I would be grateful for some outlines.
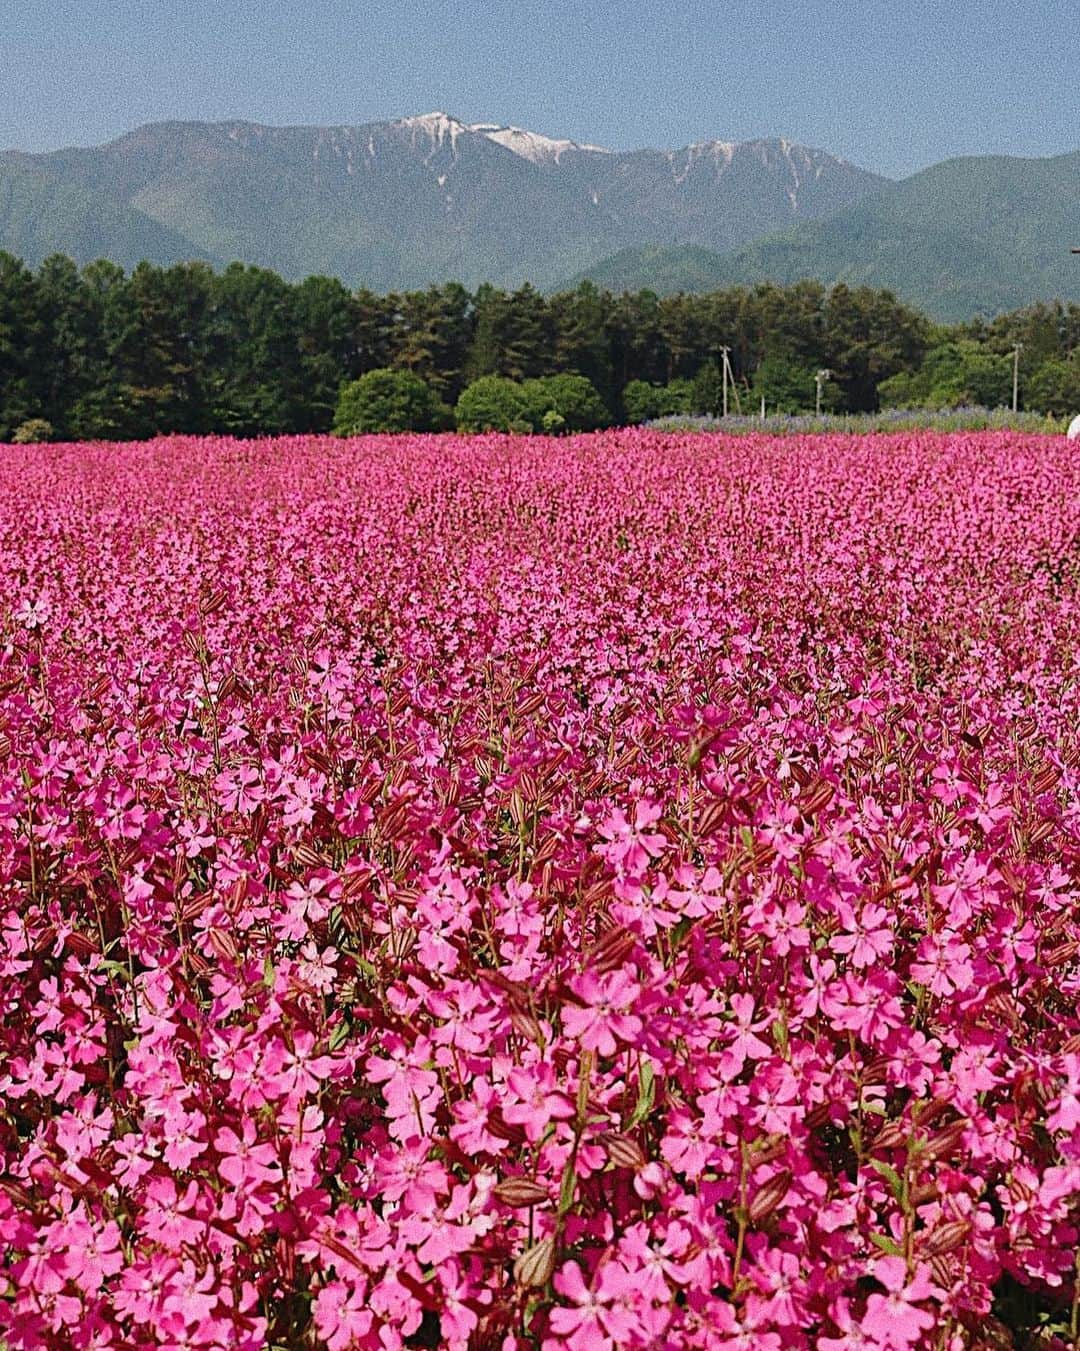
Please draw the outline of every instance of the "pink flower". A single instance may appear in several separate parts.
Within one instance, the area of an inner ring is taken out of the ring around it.
[[[554,1069],[550,1064],[538,1063],[528,1069],[514,1068],[507,1077],[507,1086],[511,1095],[502,1106],[503,1117],[509,1123],[523,1125],[529,1140],[535,1142],[539,1140],[553,1120],[568,1120],[575,1115],[575,1107],[566,1094],[558,1089]]]
[[[939,936],[928,936],[921,941],[918,948],[919,961],[913,962],[910,969],[912,978],[927,987],[933,995],[944,996],[968,989],[974,978],[974,970],[969,960],[970,947],[956,935],[947,933]]]
[[[247,1118],[242,1125],[242,1134],[238,1135],[231,1127],[225,1126],[214,1136],[214,1147],[221,1156],[219,1171],[222,1178],[240,1191],[264,1183],[274,1183],[280,1177],[280,1167],[274,1147],[268,1143],[257,1144],[257,1131],[253,1121]]]
[[[349,1283],[339,1279],[330,1281],[319,1290],[312,1304],[312,1312],[315,1328],[329,1351],[346,1351],[367,1336],[375,1319],[365,1300],[366,1280],[351,1273]]]
[[[1066,1079],[1046,1118],[1046,1126],[1048,1130],[1072,1133],[1080,1126],[1080,1055],[1073,1053],[1062,1057],[1066,1075]]]
[[[579,1265],[572,1261],[567,1263],[555,1274],[553,1283],[557,1294],[570,1303],[557,1306],[551,1310],[549,1318],[551,1329],[560,1335],[560,1341],[549,1340],[544,1343],[545,1351],[554,1351],[563,1345],[573,1351],[610,1351],[613,1345],[604,1322],[606,1299],[586,1285]]]
[[[161,438],[138,446],[83,444],[0,455],[1,572],[10,594],[0,656],[0,1226],[8,1282],[0,1306],[0,1345],[106,1351],[254,1351],[304,1336],[333,1351],[402,1351],[414,1342],[574,1351],[851,1351],[952,1350],[993,1311],[1015,1324],[1001,1280],[1067,1310],[1074,1278],[1080,1170],[1080,968],[1075,843],[1080,836],[1080,596],[1070,561],[1080,534],[1080,461],[1060,439],[1014,433],[735,438],[632,428],[577,437]],[[410,296],[384,315],[389,358],[427,322],[430,297]],[[909,1261],[881,1253],[901,1238],[904,1159],[917,1212]]]
[[[753,1018],[755,1002],[753,996],[740,994],[731,995],[730,1003],[736,1018],[735,1035],[724,1054],[723,1071],[725,1077],[734,1078],[740,1073],[747,1059],[760,1060],[772,1054],[772,1048],[754,1033],[768,1026],[770,1019],[763,1018],[755,1022]]]
[[[873,1275],[886,1289],[886,1295],[872,1294],[868,1297],[866,1311],[862,1319],[862,1330],[876,1340],[877,1344],[892,1351],[900,1351],[919,1342],[923,1333],[934,1327],[937,1320],[932,1312],[917,1306],[921,1302],[941,1295],[930,1282],[925,1268],[919,1267],[913,1280],[908,1281],[906,1264],[902,1258],[887,1256],[873,1262]]]
[[[14,611],[15,620],[31,631],[42,628],[47,624],[52,612],[52,608],[48,600],[40,596],[34,600],[24,599]]]
[[[247,813],[255,810],[263,796],[258,770],[252,765],[241,765],[218,774],[215,784],[219,797],[219,802],[224,810]]]
[[[598,829],[598,834],[609,843],[603,850],[607,858],[627,873],[639,875],[646,869],[651,859],[659,858],[668,846],[664,834],[647,829],[661,818],[662,811],[661,804],[642,799],[637,802],[630,821],[621,809],[614,809]]]
[[[893,946],[893,939],[888,927],[888,912],[880,905],[869,904],[863,907],[857,919],[851,906],[841,902],[837,909],[846,932],[834,936],[830,941],[830,947],[835,952],[848,954],[848,960],[855,969],[871,966],[887,957]]]
[[[641,993],[641,986],[620,968],[600,975],[587,972],[573,978],[570,983],[571,991],[582,1000],[583,1007],[567,1005],[562,1009],[563,1028],[567,1035],[577,1038],[585,1049],[607,1056],[615,1054],[619,1042],[633,1042],[642,1031],[642,1019],[631,1012]]]

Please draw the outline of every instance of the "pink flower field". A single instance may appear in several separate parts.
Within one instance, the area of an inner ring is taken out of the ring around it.
[[[631,431],[571,439],[406,437],[5,448],[0,466],[0,1240],[0,1346],[15,1348],[239,1348],[671,1349],[1074,1347],[1080,1344],[1080,464],[1064,440],[1004,434],[735,440]]]

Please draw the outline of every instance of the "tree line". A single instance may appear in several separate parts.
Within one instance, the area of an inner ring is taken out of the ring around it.
[[[546,296],[527,284],[511,293],[485,284],[473,293],[454,283],[383,296],[321,276],[291,284],[269,270],[237,263],[219,271],[197,261],[168,267],[140,264],[129,273],[105,260],[80,267],[58,254],[34,269],[0,252],[0,441],[35,422],[54,438],[140,438],[163,432],[251,435],[329,431],[334,423],[343,386],[373,371],[403,371],[423,382],[437,407],[453,410],[469,387],[484,377],[500,376],[521,386],[574,372],[591,382],[608,421],[636,421],[665,412],[717,412],[722,393],[718,353],[727,346],[739,396],[756,410],[763,398],[770,412],[813,408],[816,372],[827,368],[826,407],[834,411],[873,411],[882,406],[949,406],[956,403],[1004,404],[1011,398],[1013,346],[1020,342],[1021,405],[1057,414],[1080,406],[1080,305],[1052,303],[952,328],[939,327],[887,291],[806,281],[784,287],[769,284],[663,297],[647,290],[615,296],[587,282],[566,293]]]

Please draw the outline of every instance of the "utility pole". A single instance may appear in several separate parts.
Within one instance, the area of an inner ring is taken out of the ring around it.
[[[719,350],[721,355],[722,367],[723,395],[723,416],[725,420],[728,415],[728,388],[729,354],[731,350],[729,346],[722,346]]]
[[[832,377],[830,369],[820,369],[815,376],[816,386],[816,416],[820,418],[821,412],[823,386],[826,380]]]
[[[733,366],[730,361],[730,347],[723,347],[722,351],[725,376],[725,391],[729,384],[734,399],[736,412],[741,414],[741,403],[738,390],[738,386],[734,374]],[[725,401],[725,417],[726,415],[727,405]]]
[[[1014,355],[1012,410],[1014,414],[1018,412],[1018,386],[1019,356],[1024,344],[1017,342],[1014,346]]]

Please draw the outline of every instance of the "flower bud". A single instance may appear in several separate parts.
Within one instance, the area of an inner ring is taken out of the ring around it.
[[[504,1180],[495,1185],[493,1192],[496,1198],[505,1204],[513,1207],[530,1206],[546,1203],[549,1199],[548,1190],[534,1180],[526,1177],[514,1177]]]
[[[955,1251],[963,1244],[970,1230],[970,1223],[966,1220],[954,1220],[941,1225],[932,1231],[922,1244],[923,1251],[930,1256],[940,1256]]]
[[[752,1224],[760,1224],[777,1210],[788,1192],[792,1178],[791,1171],[785,1169],[768,1180],[755,1194],[748,1206],[748,1217]]]
[[[646,1158],[638,1142],[628,1135],[611,1134],[601,1137],[600,1142],[604,1147],[612,1167],[631,1169],[635,1171],[645,1166]]]
[[[555,1243],[553,1238],[546,1237],[519,1255],[514,1264],[514,1276],[518,1283],[526,1287],[535,1288],[543,1287],[552,1277],[555,1265]]]

